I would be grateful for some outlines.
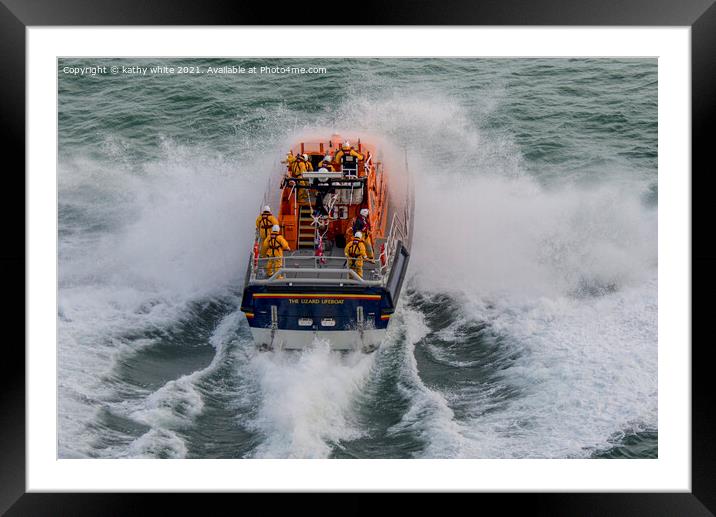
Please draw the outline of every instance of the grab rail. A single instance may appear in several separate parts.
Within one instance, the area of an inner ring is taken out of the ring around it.
[[[365,259],[363,263],[364,277],[374,276],[373,279],[362,278],[354,271],[348,267],[348,257],[295,255],[287,255],[280,257],[261,257],[257,259],[251,255],[250,262],[250,283],[272,283],[285,280],[289,282],[308,283],[314,282],[321,283],[332,283],[348,281],[359,284],[378,285],[383,282],[381,269],[376,265],[374,260]],[[281,264],[271,277],[262,276],[270,261],[281,260]],[[289,278],[276,278],[286,273],[295,274]],[[325,275],[338,275],[338,278],[326,278]]]

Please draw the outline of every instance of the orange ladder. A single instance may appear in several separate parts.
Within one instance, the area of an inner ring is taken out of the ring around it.
[[[298,247],[299,249],[314,248],[315,227],[310,224],[313,222],[312,211],[310,204],[307,203],[299,205],[299,218]]]

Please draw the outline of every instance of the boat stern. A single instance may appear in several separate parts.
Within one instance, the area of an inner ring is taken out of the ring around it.
[[[393,309],[389,294],[383,288],[372,288],[354,289],[350,292],[339,292],[293,289],[268,289],[264,286],[251,286],[245,290],[242,310],[246,315],[256,344],[261,349],[301,350],[311,346],[317,338],[328,340],[332,349],[373,351],[380,345],[388,325]]]

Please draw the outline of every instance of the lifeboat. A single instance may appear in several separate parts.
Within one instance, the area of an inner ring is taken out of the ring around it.
[[[265,256],[266,240],[257,229],[250,253],[241,306],[249,324],[255,342],[260,350],[299,350],[307,348],[318,338],[325,339],[334,350],[373,352],[380,346],[397,305],[409,263],[414,205],[413,190],[405,159],[390,159],[386,167],[382,150],[376,144],[334,135],[322,141],[301,141],[292,146],[276,175],[269,180],[269,186],[257,214],[261,212],[264,205],[269,205],[288,247],[280,258]],[[355,241],[353,229],[362,233],[366,253],[361,265],[347,254],[357,252],[349,246]],[[298,166],[295,160],[302,158],[311,165]]]

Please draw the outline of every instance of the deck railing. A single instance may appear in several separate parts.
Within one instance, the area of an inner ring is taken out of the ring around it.
[[[372,261],[368,260],[363,261],[363,278],[348,267],[348,258],[344,257],[297,255],[288,254],[281,257],[261,257],[257,258],[252,254],[251,258],[250,279],[251,284],[310,284],[383,285],[381,268]],[[281,260],[281,265],[275,264],[276,259]],[[268,275],[269,270],[272,274]]]

